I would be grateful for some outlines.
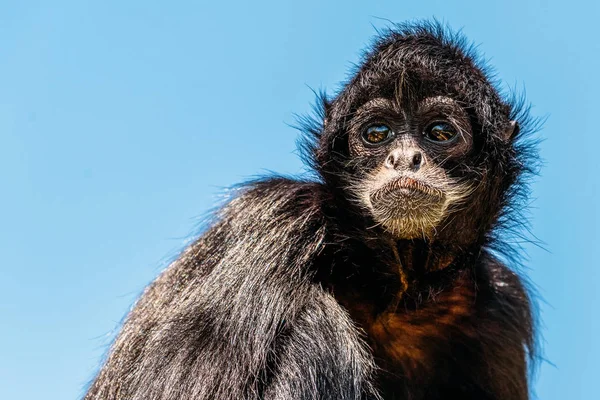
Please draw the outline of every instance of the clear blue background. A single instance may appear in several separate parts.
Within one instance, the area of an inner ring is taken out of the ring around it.
[[[542,363],[535,386],[540,399],[596,399],[600,360],[598,272],[598,135],[600,48],[597,26],[600,7],[593,1],[418,1],[363,2],[285,1],[253,2],[57,1],[0,2],[0,399],[77,399],[94,373],[116,327],[140,291],[179,251],[196,226],[199,217],[217,201],[221,189],[267,170],[296,174],[303,169],[295,151],[294,113],[307,113],[314,96],[309,87],[335,90],[374,32],[372,25],[385,26],[378,17],[398,21],[435,16],[461,29],[477,43],[509,86],[525,87],[535,115],[547,117],[541,150],[546,165],[533,187],[534,197],[531,212],[533,231],[545,244],[547,251],[527,244],[529,273],[546,302],[541,305],[546,362]]]

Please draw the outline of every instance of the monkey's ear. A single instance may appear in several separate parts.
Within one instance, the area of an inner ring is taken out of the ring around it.
[[[506,140],[504,141],[509,141],[513,139],[518,133],[520,128],[518,122],[514,120],[511,120],[507,128],[503,131],[502,135],[502,139]]]

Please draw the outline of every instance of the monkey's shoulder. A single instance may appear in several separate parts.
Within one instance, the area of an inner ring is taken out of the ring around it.
[[[526,279],[517,272],[494,258],[489,258],[482,264],[477,276],[478,291],[482,310],[486,319],[502,323],[511,329],[516,329],[526,337],[532,337],[526,332],[533,332],[533,327],[535,299]]]
[[[219,280],[238,276],[240,280],[246,275],[249,268],[254,268],[255,275],[259,273],[268,274],[275,268],[284,268],[292,261],[288,258],[310,259],[312,254],[317,251],[322,241],[323,224],[320,215],[318,196],[322,189],[320,183],[295,180],[282,177],[273,177],[249,182],[232,189],[230,200],[217,210],[207,227],[146,289],[139,303],[168,304],[180,294],[209,286],[220,287]],[[251,267],[258,264],[263,265],[261,268]],[[271,264],[273,268],[262,268]]]
[[[264,222],[275,217],[280,218],[304,216],[318,216],[321,206],[322,198],[325,191],[323,183],[304,180],[298,180],[285,177],[275,176],[245,183],[236,187],[232,198],[221,210],[218,214],[226,218],[254,218],[256,222]]]

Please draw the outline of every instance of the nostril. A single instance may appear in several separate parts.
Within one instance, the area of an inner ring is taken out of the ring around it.
[[[392,168],[392,169],[396,167],[396,156],[394,152],[392,152],[387,158],[385,163],[388,168]]]
[[[421,166],[422,160],[422,154],[419,152],[418,152],[414,154],[412,160],[412,164],[413,168],[417,168],[417,169]]]

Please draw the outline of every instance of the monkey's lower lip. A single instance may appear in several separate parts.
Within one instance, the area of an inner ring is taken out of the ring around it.
[[[374,192],[371,195],[372,200],[378,200],[384,197],[387,197],[392,194],[421,195],[442,199],[444,195],[442,191],[419,180],[404,176],[390,181]]]

